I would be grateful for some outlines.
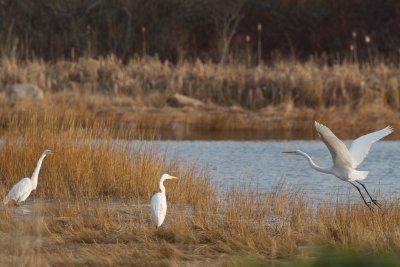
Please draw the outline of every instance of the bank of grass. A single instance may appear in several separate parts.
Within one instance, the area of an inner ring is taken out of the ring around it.
[[[134,59],[125,64],[113,56],[98,59],[82,58],[77,61],[66,61],[60,60],[55,63],[48,63],[38,60],[27,62],[19,62],[13,59],[1,58],[0,86],[4,91],[11,83],[28,82],[35,84],[49,93],[62,92],[97,93],[116,96],[121,95],[130,97],[135,105],[159,107],[165,106],[166,97],[174,93],[180,93],[203,101],[209,104],[213,103],[219,106],[230,106],[237,105],[250,110],[256,110],[271,105],[278,105],[292,100],[295,106],[320,107],[342,107],[358,108],[377,101],[394,109],[399,109],[399,83],[398,66],[382,61],[359,64],[344,61],[329,65],[320,59],[311,59],[305,62],[274,60],[267,65],[248,67],[239,64],[221,65],[208,62],[182,62],[176,65],[161,61],[156,58]]]
[[[379,199],[383,209],[372,212],[360,201],[350,201],[350,196],[339,199],[335,202],[317,201],[310,199],[300,190],[279,184],[265,194],[261,194],[251,185],[239,188],[234,186],[225,191],[219,190],[212,182],[206,171],[196,172],[196,164],[185,164],[178,159],[166,160],[165,153],[149,145],[138,144],[132,148],[126,140],[112,138],[113,127],[100,121],[83,125],[74,122],[74,113],[67,113],[60,124],[61,113],[46,113],[45,109],[41,117],[32,116],[30,121],[10,116],[7,128],[3,129],[0,151],[1,195],[5,195],[14,183],[24,176],[30,175],[42,150],[47,147],[57,152],[44,160],[37,189],[22,207],[9,207],[0,209],[0,264],[19,266],[69,266],[73,265],[111,266],[122,265],[161,266],[188,265],[195,266],[240,264],[239,255],[254,255],[263,263],[290,261],[292,257],[315,259],[315,247],[322,243],[332,247],[355,248],[366,253],[384,252],[393,253],[400,248],[400,207],[395,197]],[[166,183],[169,208],[164,226],[156,230],[152,223],[149,208],[149,200],[152,194],[158,191],[159,176],[166,171],[180,177],[179,181]]]
[[[398,66],[381,60],[360,64],[343,61],[329,65],[321,59],[311,59],[305,62],[274,60],[267,65],[248,67],[239,64],[221,65],[208,62],[182,62],[176,65],[161,61],[157,58],[133,59],[124,64],[112,55],[105,58],[81,58],[77,61],[66,61],[60,60],[54,63],[48,63],[38,60],[27,62],[20,62],[12,59],[2,58],[0,72],[0,88],[5,90],[9,85],[20,82],[31,82],[49,93],[72,92],[99,93],[110,96],[127,96],[131,101],[116,103],[121,105],[133,103],[138,106],[162,107],[166,105],[166,97],[174,93],[180,93],[200,100],[206,103],[226,107],[237,105],[249,110],[258,110],[270,105],[286,104],[289,100],[297,107],[345,107],[357,109],[376,102],[397,110],[399,106],[399,82]],[[103,103],[109,99],[102,99]]]
[[[198,198],[203,194],[210,194],[215,190],[206,174],[194,174],[195,165],[184,167],[178,160],[174,161],[166,160],[163,152],[157,153],[150,144],[146,145],[139,142],[134,146],[130,140],[112,138],[120,129],[118,125],[107,121],[79,120],[79,113],[70,113],[55,109],[49,110],[45,109],[38,113],[33,112],[20,116],[14,114],[2,119],[7,126],[2,133],[3,138],[0,151],[1,156],[4,160],[0,162],[2,188],[9,188],[21,177],[30,176],[42,151],[47,147],[57,152],[44,160],[39,182],[41,185],[35,193],[36,197],[55,199],[96,199],[108,197],[114,198],[149,198],[158,188],[159,177],[165,172],[175,175],[181,178],[178,183],[169,183],[169,195],[172,200],[177,199],[190,203],[196,203]],[[196,191],[190,192],[189,187],[198,187]]]
[[[0,88],[4,91],[14,83],[27,82],[35,84],[44,90],[46,95],[45,100],[40,104],[34,103],[37,108],[54,106],[63,111],[72,110],[80,115],[74,120],[84,123],[91,123],[99,119],[112,122],[142,131],[155,128],[173,131],[178,128],[206,129],[210,131],[231,130],[259,130],[272,133],[281,131],[290,132],[289,136],[294,136],[299,132],[303,132],[303,138],[312,138],[310,131],[313,120],[317,119],[329,125],[338,125],[337,130],[348,138],[348,128],[353,133],[361,133],[391,124],[395,127],[399,125],[400,81],[398,66],[386,62],[382,59],[367,63],[357,64],[345,61],[329,64],[321,59],[311,59],[305,62],[274,60],[265,65],[249,68],[239,64],[221,65],[208,62],[184,62],[174,65],[155,58],[133,59],[124,64],[114,56],[103,58],[81,58],[76,61],[60,61],[49,63],[39,60],[20,62],[12,59],[2,58],[0,70]],[[204,108],[170,108],[167,103],[167,98],[176,92],[205,102]],[[25,112],[27,103],[19,103],[8,109],[6,97],[0,96],[0,102],[4,108],[0,115]]]
[[[136,198],[119,201],[106,200],[98,201],[77,200],[71,201],[44,201],[37,197],[20,208],[1,209],[0,232],[1,238],[0,263],[4,265],[25,266],[29,265],[52,266],[88,265],[99,266],[137,265],[146,266],[210,266],[247,266],[251,263],[269,266],[284,266],[296,264],[309,266],[305,263],[322,261],[317,252],[323,247],[337,248],[341,251],[357,251],[359,255],[368,255],[371,259],[379,256],[370,255],[395,255],[399,248],[399,237],[398,232],[400,212],[398,201],[394,199],[384,201],[383,210],[372,213],[361,203],[350,203],[345,198],[342,202],[319,205],[298,192],[280,188],[266,195],[260,195],[246,191],[231,190],[222,195],[221,201],[210,205],[207,199],[214,195],[203,195],[204,204],[193,207],[178,200],[170,203],[165,225],[157,230],[152,224],[148,204]],[[339,263],[345,255],[333,253],[324,255]],[[23,213],[24,208],[31,213]],[[249,257],[240,255],[254,255]]]
[[[377,266],[384,267],[399,266],[400,262],[398,251],[394,251],[390,252],[386,251],[382,251],[366,252],[360,248],[349,247],[345,248],[341,247],[335,247],[321,244],[321,247],[314,249],[315,256],[311,258],[309,257],[293,257],[292,259],[277,261],[265,260],[256,255],[250,254],[245,254],[239,256],[228,265],[238,267],[251,266],[249,267],[276,266],[282,267],[291,266],[301,267],[334,266],[352,267],[365,266]]]
[[[178,159],[167,160],[164,153],[158,151],[150,145],[138,144],[132,147],[127,139],[141,137],[137,132],[131,134],[117,119],[106,117],[97,118],[96,113],[84,106],[72,109],[63,109],[71,104],[66,101],[55,107],[48,99],[41,103],[6,107],[0,111],[1,133],[0,160],[0,194],[5,195],[12,185],[22,177],[31,175],[41,151],[45,148],[56,150],[56,154],[48,156],[44,161],[39,180],[38,188],[23,207],[11,207],[0,210],[0,260],[2,265],[26,266],[117,265],[163,266],[184,265],[230,265],[235,263],[238,255],[255,255],[263,262],[290,260],[293,256],[314,258],[314,246],[323,243],[335,247],[356,248],[368,253],[379,251],[393,253],[399,250],[400,205],[395,197],[379,199],[383,208],[372,213],[361,201],[353,202],[348,199],[339,199],[337,203],[315,202],[300,191],[279,186],[265,195],[251,189],[233,187],[224,192],[218,190],[205,170],[196,173],[196,163],[187,165]],[[180,177],[179,181],[166,183],[169,207],[165,225],[160,229],[155,229],[151,222],[148,203],[152,194],[158,191],[159,176],[166,171]],[[99,98],[106,103],[111,99]]]

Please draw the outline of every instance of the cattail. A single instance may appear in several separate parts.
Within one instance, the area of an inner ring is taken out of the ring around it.
[[[249,35],[246,35],[245,40],[246,40],[246,44],[247,60],[247,65],[250,66],[251,62],[250,44],[251,39]]]
[[[354,31],[352,33],[353,41],[351,45],[350,46],[350,50],[352,54],[353,60],[356,64],[358,62],[357,45],[356,43],[357,33],[358,32]]]
[[[142,27],[142,54],[144,59],[146,56],[146,35],[145,37],[146,33],[146,27]]]
[[[262,25],[260,22],[257,26],[258,36],[258,47],[257,51],[258,59],[258,64],[260,65],[262,62],[261,45],[261,37]]]
[[[372,53],[370,45],[371,41],[371,40],[370,36],[366,35],[365,34],[364,40],[367,46],[368,53],[368,57],[370,61],[372,58]]]
[[[75,48],[73,47],[71,47],[71,60],[74,61],[75,61]]]
[[[85,56],[90,57],[91,55],[91,37],[90,39],[91,32],[91,28],[90,24],[87,24],[86,26],[86,30],[87,46],[87,55]]]

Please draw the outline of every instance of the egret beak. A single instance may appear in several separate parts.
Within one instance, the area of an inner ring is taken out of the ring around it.
[[[296,151],[284,151],[281,153],[290,154],[296,154]]]
[[[169,176],[169,179],[180,179],[177,177],[173,176]]]

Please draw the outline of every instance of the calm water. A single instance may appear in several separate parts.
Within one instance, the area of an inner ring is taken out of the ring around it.
[[[349,184],[340,180],[333,176],[317,172],[311,168],[303,157],[283,154],[280,152],[288,150],[300,149],[311,155],[315,162],[322,166],[330,166],[331,158],[328,150],[320,140],[311,141],[293,140],[289,141],[273,140],[270,141],[148,141],[154,148],[163,152],[167,150],[167,158],[177,157],[188,162],[195,161],[198,167],[206,167],[211,173],[212,178],[222,187],[228,187],[235,184],[250,184],[261,191],[266,192],[282,178],[287,186],[300,188],[307,192],[310,197],[319,199],[328,196],[334,197],[338,195],[350,193],[356,197],[359,193]],[[364,182],[371,193],[382,196],[399,196],[400,188],[400,175],[398,171],[400,167],[400,141],[381,141],[373,145],[366,160],[357,169],[369,171],[369,175]],[[139,141],[135,141],[133,145],[138,145]]]

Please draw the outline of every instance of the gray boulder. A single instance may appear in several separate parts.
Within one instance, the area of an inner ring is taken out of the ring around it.
[[[14,84],[10,86],[6,92],[6,96],[9,102],[9,103],[14,104],[19,101],[30,100],[42,100],[44,96],[43,90],[36,86],[36,85],[24,83],[22,84]]]
[[[178,107],[176,108],[185,107],[196,107],[194,108],[204,107],[204,103],[202,101],[192,98],[179,94],[175,94],[167,98],[167,103],[172,107]]]

